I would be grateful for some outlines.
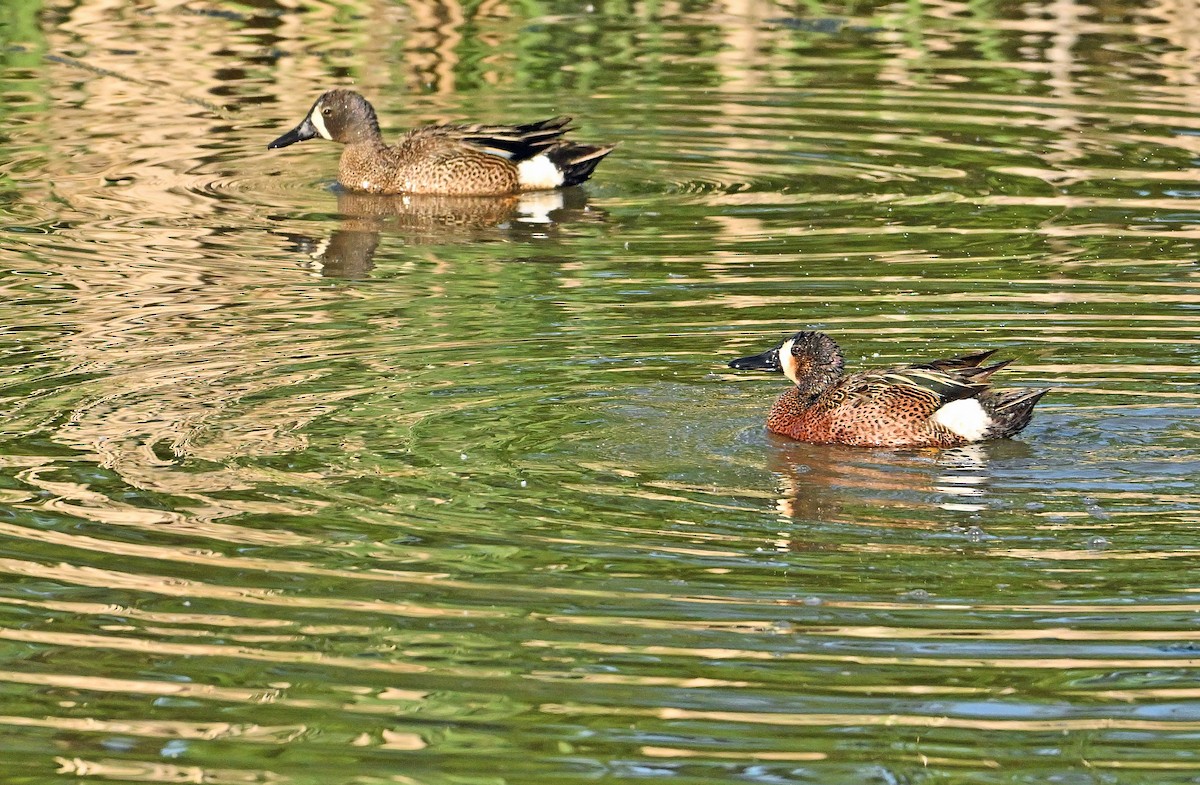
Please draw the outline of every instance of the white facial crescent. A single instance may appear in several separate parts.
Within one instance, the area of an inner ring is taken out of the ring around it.
[[[310,115],[310,120],[319,133],[324,139],[332,141],[332,137],[325,125],[322,112],[322,105],[318,103],[313,109]]]
[[[780,365],[785,376],[795,384],[797,383],[798,363],[796,359],[792,354],[792,349],[795,342],[795,338],[785,341],[778,350],[778,356]]]

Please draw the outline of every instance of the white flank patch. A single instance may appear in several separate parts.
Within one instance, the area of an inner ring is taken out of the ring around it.
[[[546,155],[542,154],[518,163],[518,180],[522,188],[529,190],[547,190],[559,187],[564,181],[563,174]]]
[[[979,441],[994,422],[975,398],[967,398],[947,403],[934,412],[931,420],[969,441]]]
[[[781,345],[778,351],[778,357],[780,365],[785,376],[795,384],[797,384],[798,362],[791,352],[796,339],[789,339]]]
[[[332,137],[325,125],[322,114],[322,104],[317,104],[313,109],[310,115],[310,120],[319,133],[324,139],[332,141]]]

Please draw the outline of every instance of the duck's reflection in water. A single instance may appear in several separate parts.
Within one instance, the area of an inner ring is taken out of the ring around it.
[[[777,511],[786,518],[825,522],[848,522],[869,526],[908,526],[925,528],[935,524],[928,513],[933,510],[962,513],[964,525],[975,514],[1001,504],[993,488],[993,461],[998,458],[1008,459],[1029,453],[1028,447],[1019,442],[984,443],[945,449],[890,450],[809,444],[773,437],[769,467],[778,477]],[[782,545],[791,550],[809,547],[789,537]]]
[[[298,251],[311,258],[311,266],[326,277],[362,278],[372,270],[381,235],[394,236],[406,244],[450,244],[496,240],[536,240],[552,236],[562,226],[575,223],[596,223],[605,220],[605,212],[588,205],[586,192],[579,187],[561,190],[535,192],[507,197],[462,197],[423,195],[380,195],[346,191],[337,191],[338,212],[342,223],[326,238],[287,235]]]

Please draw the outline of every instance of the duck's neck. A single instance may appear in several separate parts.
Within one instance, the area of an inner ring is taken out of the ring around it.
[[[373,107],[367,105],[360,121],[353,124],[345,141],[348,144],[359,144],[382,145],[383,141],[378,119]]]
[[[834,387],[840,380],[842,376],[842,371],[840,367],[826,367],[819,369],[815,369],[811,372],[797,379],[796,386],[798,395],[803,399],[815,399]]]

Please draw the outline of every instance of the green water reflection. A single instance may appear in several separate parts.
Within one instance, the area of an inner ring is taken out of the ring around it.
[[[787,783],[1187,783],[1200,779],[1195,525],[1200,507],[1197,232],[1200,119],[1190,7],[1167,4],[771,4],[82,4],[7,3],[0,11],[0,414],[0,686],[5,782],[405,783],[724,782]],[[769,437],[762,423],[780,381],[729,372],[724,363],[804,326],[829,330],[855,368],[996,347],[1015,359],[1005,383],[1055,387],[1020,440],[937,452],[814,447]],[[584,139],[621,143],[584,189],[530,199],[470,203],[356,196],[332,188],[338,151],[327,143],[264,151],[330,85],[353,85],[374,101],[389,135],[432,120],[520,121],[569,112]]]

